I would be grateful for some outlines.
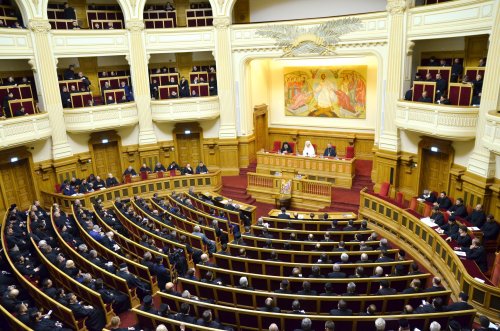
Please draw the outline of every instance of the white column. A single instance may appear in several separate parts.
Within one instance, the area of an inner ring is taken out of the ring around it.
[[[215,52],[214,56],[216,61],[217,69],[217,82],[220,107],[220,119],[219,138],[224,139],[235,139],[237,135],[236,131],[235,93],[232,61],[230,29],[229,28],[231,21],[229,17],[214,17],[213,24],[215,28]]]
[[[145,27],[143,21],[139,19],[135,19],[126,21],[126,26],[129,31],[129,38],[130,52],[127,57],[130,67],[133,92],[138,111],[139,123],[139,145],[148,145],[157,143],[157,139],[154,131],[150,104],[151,100],[149,88],[148,63],[149,57],[146,53],[144,29]]]
[[[491,178],[495,177],[495,155],[483,146],[482,139],[486,122],[486,116],[490,110],[500,110],[500,85],[497,78],[500,77],[500,6],[497,2],[495,19],[492,27],[492,31],[489,40],[489,47],[487,57],[487,61],[483,83],[479,113],[477,124],[475,145],[474,150],[469,158],[468,171],[485,178]]]
[[[50,24],[48,20],[38,19],[29,20],[29,28],[32,32],[32,37],[35,57],[29,64],[36,69],[34,71],[38,83],[37,88],[43,97],[43,108],[49,115],[49,119],[52,132],[52,159],[61,159],[72,155],[71,147],[68,143],[63,112],[62,101],[61,101],[56,68],[56,60],[52,54],[51,40],[49,32],[51,28]]]
[[[388,0],[386,8],[388,12],[389,25],[388,38],[388,56],[387,79],[385,89],[385,100],[382,123],[383,130],[380,138],[379,145],[379,149],[395,152],[399,151],[399,141],[398,130],[395,124],[395,119],[397,100],[401,98],[402,85],[403,81],[403,72],[404,60],[406,56],[405,51],[405,33],[406,29],[405,22],[405,11],[408,7],[408,2],[405,0]]]

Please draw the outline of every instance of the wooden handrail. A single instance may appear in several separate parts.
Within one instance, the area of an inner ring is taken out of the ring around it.
[[[153,179],[134,182],[100,190],[82,195],[66,196],[60,193],[41,191],[41,201],[46,208],[50,208],[56,202],[64,212],[71,213],[71,207],[76,200],[80,200],[82,206],[86,208],[91,208],[92,201],[101,199],[105,206],[110,206],[116,197],[127,198],[133,197],[136,194],[140,193],[143,198],[150,198],[156,191],[171,191],[175,189],[177,191],[187,191],[190,186],[193,186],[200,190],[210,190],[217,191],[221,189],[222,185],[221,173],[219,170],[206,174],[187,176],[178,176]],[[198,185],[201,180],[202,185]],[[153,192],[150,187],[154,187]]]
[[[360,214],[369,221],[370,227],[374,228],[377,232],[392,241],[398,242],[400,246],[408,251],[410,255],[416,257],[429,270],[441,275],[448,284],[455,298],[462,291],[469,295],[471,304],[482,314],[486,315],[491,321],[500,322],[498,300],[500,300],[500,288],[492,286],[487,278],[484,284],[469,274],[468,268],[464,266],[464,262],[471,262],[461,260],[450,245],[435,231],[422,223],[412,211],[403,209],[389,201],[367,192],[367,189],[362,189],[360,197]]]

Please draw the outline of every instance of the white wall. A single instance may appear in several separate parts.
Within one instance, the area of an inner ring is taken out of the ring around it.
[[[500,179],[500,156],[496,155],[496,165],[495,169],[496,173],[495,174],[495,178],[496,178]]]
[[[400,130],[400,144],[401,150],[409,153],[418,154],[418,143],[420,142],[421,138],[420,139],[421,134],[416,133],[402,130]]]
[[[472,152],[474,148],[474,140],[470,140],[472,141],[465,141],[461,142],[459,141],[453,142],[452,146],[453,146],[455,153],[454,159],[454,163],[460,165],[467,167],[468,165],[470,155]]]
[[[288,20],[325,17],[346,15],[381,11],[385,11],[386,4],[386,0],[352,0],[348,1],[342,0],[249,0],[250,12],[250,22],[262,22]]]

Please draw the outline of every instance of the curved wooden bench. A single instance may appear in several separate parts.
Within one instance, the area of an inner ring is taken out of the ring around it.
[[[273,235],[275,239],[283,240],[287,240],[290,236],[290,234],[294,233],[299,241],[303,241],[307,240],[309,234],[313,234],[316,242],[321,241],[324,237],[324,233],[329,232],[330,238],[334,241],[343,241],[348,242],[354,240],[354,237],[357,233],[367,237],[374,231],[372,230],[339,231],[323,231],[300,230],[288,229],[268,228],[268,232]],[[254,225],[252,225],[252,231],[254,235],[260,235],[262,232],[262,227]]]
[[[7,223],[7,211],[4,216],[1,228],[1,236],[2,246],[4,247],[6,259],[18,281],[24,288],[26,288],[29,294],[37,303],[41,307],[51,307],[55,316],[67,325],[73,327],[75,330],[80,331],[86,330],[85,319],[77,320],[70,309],[51,298],[44,293],[32,282],[18,271],[9,255],[8,248],[5,237],[5,227]]]
[[[319,220],[297,219],[282,219],[271,217],[263,217],[263,223],[269,223],[270,228],[279,229],[284,229],[289,226],[294,230],[309,231],[328,231],[332,224],[332,220],[325,221]],[[342,227],[348,224],[348,220],[350,220],[353,218],[344,218],[338,220],[338,225]],[[359,226],[361,225],[362,220],[354,220],[354,225]]]
[[[56,284],[75,294],[82,300],[88,303],[98,309],[102,309],[105,313],[107,323],[109,323],[111,317],[115,316],[111,304],[106,305],[103,301],[99,293],[85,286],[67,275],[60,269],[51,263],[40,250],[33,237],[30,238],[30,239],[39,258],[43,264],[44,264],[51,275],[51,280]],[[32,233],[30,220],[28,218],[27,225],[27,229],[29,233]],[[52,208],[49,212],[52,218]]]
[[[158,286],[151,275],[148,268],[109,249],[93,238],[90,235],[87,231],[85,231],[79,221],[77,221],[77,226],[82,235],[81,238],[87,245],[89,247],[96,250],[100,255],[118,266],[123,263],[126,263],[129,271],[142,280],[150,284],[153,294],[158,290]],[[108,231],[114,231],[114,239],[121,248],[127,251],[127,248],[122,244],[121,240],[122,236],[106,224],[96,212],[95,215],[95,221]],[[142,257],[129,251],[130,253],[138,259]],[[133,244],[139,245],[132,241]]]
[[[221,254],[217,253],[213,255],[215,264],[220,268],[236,271],[244,272],[251,271],[258,274],[279,276],[282,275],[291,275],[294,268],[299,266],[294,263],[277,261],[259,260]],[[381,266],[384,270],[384,274],[394,274],[394,270],[398,265],[403,266],[403,270],[408,272],[410,264],[413,263],[413,260],[375,263],[352,263],[340,265],[341,271],[346,273],[348,276],[355,274],[356,267],[360,266],[364,268],[364,273],[371,276],[377,266]],[[331,272],[334,264],[322,264],[318,263],[306,264],[301,263],[299,267],[304,275],[309,275],[313,266],[319,267],[322,274],[325,275]]]
[[[79,268],[80,269],[91,274],[95,278],[101,278],[106,286],[119,291],[127,295],[129,299],[131,306],[132,307],[140,303],[140,301],[133,289],[130,289],[126,281],[122,278],[105,270],[91,262],[82,256],[66,242],[62,238],[58,228],[56,225],[52,213],[51,216],[51,223],[60,246],[64,252],[67,259],[72,259]],[[75,223],[79,223],[79,221],[75,219]],[[94,248],[91,245],[90,248]]]
[[[210,309],[214,317],[226,325],[230,325],[242,331],[266,330],[271,323],[275,323],[280,326],[280,330],[291,330],[300,329],[300,324],[303,318],[307,317],[311,319],[313,329],[319,330],[324,329],[324,322],[332,319],[335,323],[335,328],[339,330],[369,330],[373,329],[375,319],[380,316],[343,316],[288,314],[264,312],[253,310],[222,306],[203,302],[158,292],[157,295],[162,303],[168,304],[172,310],[179,311],[181,304],[185,302],[191,306],[191,315],[196,316],[201,316],[204,310]],[[442,327],[446,326],[451,319],[457,320],[462,325],[467,326],[471,326],[476,310],[469,310],[426,314],[394,315],[384,315],[383,317],[386,322],[386,329],[399,329],[399,319],[404,318],[408,319],[412,328],[417,328],[421,330],[427,330],[432,321],[438,321]],[[165,318],[154,318],[160,320]]]
[[[376,278],[309,278],[301,277],[279,276],[264,275],[247,272],[246,273],[198,264],[196,267],[203,276],[208,270],[213,273],[215,277],[220,278],[224,284],[233,286],[239,286],[240,277],[244,276],[248,278],[249,286],[255,289],[271,292],[280,288],[281,281],[285,279],[289,281],[291,291],[295,293],[302,289],[302,283],[306,281],[310,282],[312,290],[316,290],[319,293],[324,292],[324,283],[332,283],[334,293],[345,293],[348,282],[355,282],[357,293],[372,294],[378,292],[380,280],[385,280],[389,281],[390,285],[399,292],[408,287],[413,279],[420,279],[423,289],[432,276],[428,273],[418,275],[392,276]]]
[[[286,311],[291,311],[292,302],[297,299],[300,301],[301,309],[305,310],[307,314],[318,314],[329,312],[331,308],[335,308],[340,298],[347,302],[347,306],[355,313],[365,312],[369,305],[374,304],[377,308],[377,315],[394,314],[400,313],[403,309],[405,305],[409,304],[416,309],[424,300],[431,303],[433,298],[440,297],[446,304],[449,300],[451,291],[447,291],[407,294],[399,294],[382,296],[378,295],[344,296],[337,295],[333,296],[322,296],[318,295],[314,296],[303,295],[299,297],[297,294],[286,294],[263,291],[255,291],[226,286],[211,284],[204,282],[179,277],[178,282],[182,287],[183,290],[188,290],[191,294],[203,299],[213,299],[217,305],[237,307],[247,309],[256,309],[264,304],[266,298],[271,296],[274,300],[276,305]]]
[[[259,260],[268,260],[272,251],[276,252],[281,260],[286,262],[301,263],[316,263],[320,257],[324,252],[333,263],[340,262],[340,257],[342,253],[348,253],[350,262],[359,260],[361,254],[366,253],[370,260],[374,260],[380,255],[380,251],[363,251],[337,252],[300,251],[284,250],[264,248],[254,247],[229,243],[228,246],[229,252],[234,256],[239,255],[239,250],[243,247],[246,251],[247,257]],[[390,249],[386,251],[390,257],[395,258],[398,251],[398,249]]]

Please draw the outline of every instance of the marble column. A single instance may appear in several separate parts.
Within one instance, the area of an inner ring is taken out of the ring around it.
[[[214,55],[217,67],[217,81],[220,110],[219,142],[218,144],[220,155],[220,164],[224,165],[221,169],[225,175],[239,174],[239,166],[238,143],[236,125],[235,96],[233,68],[232,62],[230,29],[229,29],[231,21],[229,17],[215,17],[213,23],[215,30],[215,50]]]
[[[399,141],[398,130],[395,124],[395,118],[397,102],[401,97],[403,78],[404,61],[406,57],[405,34],[406,29],[405,22],[405,12],[408,7],[408,0],[388,0],[386,8],[388,12],[389,25],[388,36],[388,59],[387,76],[385,90],[385,102],[383,111],[382,128],[382,132],[379,142],[379,149],[394,152],[398,152],[399,148]]]
[[[63,112],[62,102],[60,96],[56,66],[57,61],[53,55],[52,51],[50,33],[51,26],[48,20],[38,19],[33,19],[29,21],[29,28],[33,33],[31,34],[34,48],[34,59],[30,61],[38,83],[37,89],[40,89],[43,96],[43,102],[41,103],[43,110],[49,114],[49,119],[52,132],[52,159],[56,160],[68,157],[73,155],[67,137]]]
[[[485,132],[486,120],[486,115],[491,111],[496,110],[500,110],[500,86],[497,79],[500,75],[500,61],[498,60],[500,56],[500,5],[496,6],[496,13],[489,40],[489,45],[487,57],[488,60],[486,65],[480,104],[479,113],[477,124],[475,144],[474,150],[470,156],[467,169],[469,172],[484,178],[495,178],[495,155],[483,146],[482,139]]]
[[[150,104],[151,100],[149,86],[148,65],[149,57],[146,53],[144,28],[146,27],[141,19],[134,19],[126,21],[126,26],[129,31],[129,38],[130,52],[127,57],[130,67],[131,73],[132,87],[134,94],[134,99],[137,105],[139,121],[139,145],[151,145],[157,143],[157,139],[154,131]]]

